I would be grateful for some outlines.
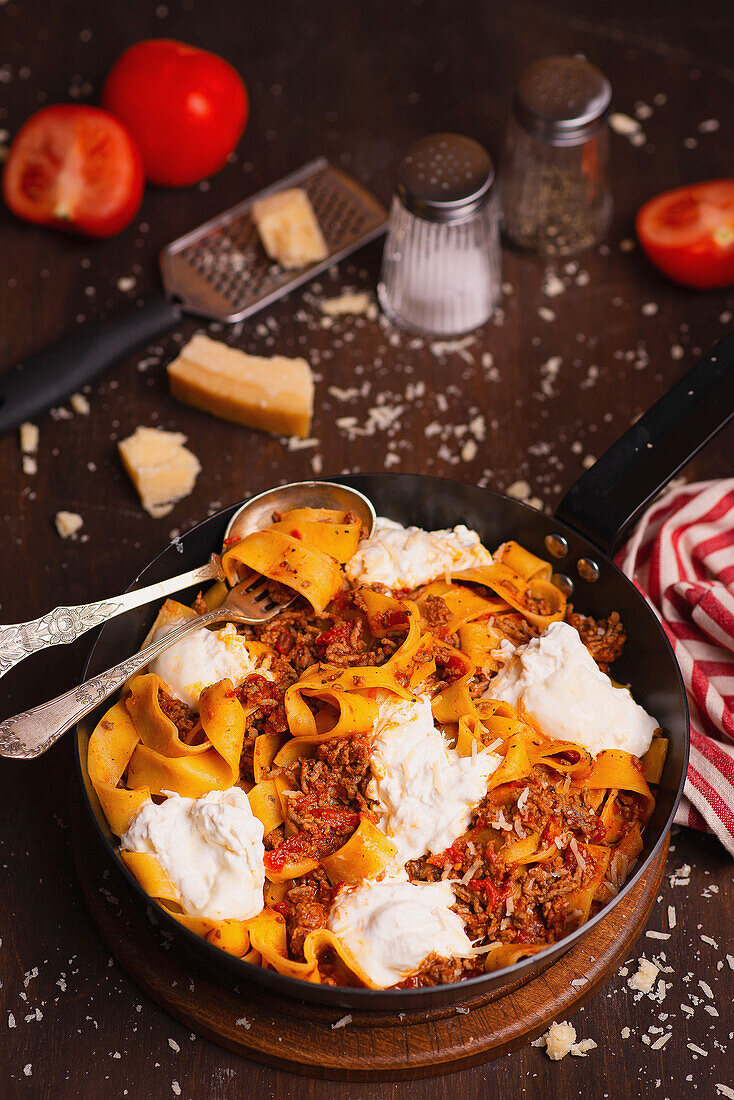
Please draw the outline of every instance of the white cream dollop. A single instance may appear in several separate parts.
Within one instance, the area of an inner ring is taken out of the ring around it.
[[[328,926],[354,955],[364,971],[376,986],[385,988],[396,984],[417,970],[430,952],[444,958],[472,956],[473,951],[461,918],[450,908],[456,900],[450,885],[445,881],[412,884],[403,877],[393,877],[380,880],[366,880],[354,886],[342,887],[338,892],[328,918]]]
[[[219,630],[213,631],[203,628],[193,631],[171,646],[149,664],[149,670],[159,676],[179,699],[189,706],[196,709],[201,691],[225,678],[230,678],[236,688],[257,669],[257,662],[249,650],[246,639],[238,634],[234,624],[228,623]],[[156,632],[150,642],[158,640],[172,629],[169,624],[162,631]],[[262,673],[267,676],[272,676],[267,672]]]
[[[472,757],[462,757],[448,746],[440,730],[434,725],[430,699],[421,697],[415,700],[382,703],[378,711],[370,757],[373,781],[368,791],[377,801],[382,812],[379,826],[397,845],[396,862],[402,865],[427,853],[440,853],[468,828],[472,809],[486,794],[488,778],[500,764],[501,757],[484,749]]]
[[[121,848],[128,851],[155,854],[180,892],[184,911],[190,915],[215,919],[250,919],[263,909],[264,864],[263,825],[253,814],[248,797],[240,787],[233,787],[223,791],[212,791],[196,800],[168,792],[164,803],[147,802],[142,806],[121,838]]]
[[[346,576],[353,583],[381,583],[394,590],[412,589],[441,577],[470,568],[491,564],[492,556],[481,544],[478,534],[461,524],[454,528],[429,532],[413,526],[407,527],[383,517],[377,517],[370,536],[360,543],[356,552],[345,567]]]
[[[571,741],[585,746],[593,755],[605,749],[621,749],[640,757],[646,752],[659,723],[636,703],[627,689],[614,686],[607,675],[601,671],[575,629],[566,622],[554,622],[540,636],[519,647],[509,661],[490,682],[484,696],[504,700],[517,708],[520,704],[547,737]]]

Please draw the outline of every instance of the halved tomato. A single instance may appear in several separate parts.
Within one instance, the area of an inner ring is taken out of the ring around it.
[[[119,121],[100,108],[78,105],[57,105],[44,108],[30,117],[18,132],[9,151],[2,182],[5,201],[15,215],[31,222],[68,230],[92,237],[109,237],[121,231],[134,217],[142,200],[144,181],[142,160],[134,139]]]
[[[680,187],[663,193],[644,204],[637,214],[636,231],[643,249],[650,260],[662,273],[674,281],[690,287],[704,289],[727,286],[734,283],[734,179],[718,179]]]

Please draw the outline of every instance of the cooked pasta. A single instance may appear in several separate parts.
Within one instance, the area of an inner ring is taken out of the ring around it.
[[[412,591],[362,581],[355,562],[369,557],[392,569],[373,532],[369,544],[352,514],[307,509],[275,516],[271,525],[226,548],[221,562],[230,585],[251,569],[298,594],[296,601],[265,625],[237,629],[238,663],[224,666],[212,647],[232,645],[231,636],[212,636],[198,667],[181,671],[186,692],[161,678],[156,665],[132,680],[89,738],[88,772],[112,831],[121,838],[121,857],[147,893],[183,925],[246,961],[304,981],[378,988],[440,984],[504,967],[545,948],[585,922],[614,896],[639,855],[668,745],[654,720],[605,674],[626,640],[618,615],[599,623],[575,612],[551,580],[551,565],[512,541],[489,553],[472,548],[482,563],[452,573],[451,560],[438,552],[466,531],[431,533],[431,557],[418,564],[435,575]],[[582,698],[573,704],[575,738],[533,711],[542,687],[544,701],[587,681],[618,708],[609,730],[601,733]],[[188,608],[167,600],[149,637],[225,598],[221,584]],[[396,577],[407,575],[403,561],[394,563]],[[410,529],[401,543],[410,552]]]

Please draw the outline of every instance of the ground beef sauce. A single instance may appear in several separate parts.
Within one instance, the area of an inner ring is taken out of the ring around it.
[[[203,733],[197,712],[178,699],[159,688],[158,695],[158,702],[162,712],[177,728],[181,740],[188,744],[194,744],[203,740]]]
[[[579,862],[571,844],[603,843],[605,826],[586,800],[586,792],[565,785],[551,769],[537,766],[531,778],[493,790],[474,811],[469,829],[446,851],[409,862],[405,868],[412,882],[451,880],[456,898],[454,909],[461,917],[472,941],[536,945],[555,942],[575,927],[580,914],[568,911],[567,896],[589,882],[597,869],[588,854]],[[235,691],[247,713],[247,727],[240,764],[241,780],[253,783],[253,745],[259,733],[287,733],[284,693],[313,664],[334,669],[334,675],[351,666],[384,664],[401,644],[409,620],[403,611],[390,611],[381,626],[391,632],[377,640],[368,628],[363,597],[345,586],[321,617],[300,596],[274,619],[260,626],[244,627],[244,634],[273,648],[267,666],[271,675],[253,674]],[[294,792],[285,802],[286,821],[265,838],[266,864],[276,869],[294,856],[320,860],[338,850],[355,831],[363,815],[377,821],[377,809],[367,793],[371,779],[369,735],[320,743],[314,755],[270,772],[286,775]],[[303,960],[303,944],[309,932],[326,926],[334,890],[323,868],[291,881],[275,908],[285,918],[289,953],[294,960]],[[421,617],[442,645],[435,650],[436,669],[420,688],[432,694],[465,674],[456,636],[447,633],[452,614],[444,599],[431,594],[421,601]],[[578,613],[569,605],[566,617],[604,672],[621,653],[627,638],[617,612],[600,621]],[[484,956],[448,959],[431,955],[397,988],[413,988],[454,982],[483,972]],[[537,830],[543,845],[558,848],[546,861],[519,866],[506,857],[511,844]],[[159,699],[163,712],[189,741],[201,736],[196,713],[161,691]],[[495,624],[512,645],[521,645],[540,632],[520,614],[511,610],[496,617]],[[325,984],[360,984],[334,952],[326,952],[320,960],[320,975]],[[640,818],[640,801],[631,796],[622,801],[622,814],[631,826]],[[284,603],[293,593],[273,583],[271,596]],[[485,691],[487,680],[478,675],[469,686],[473,695]],[[528,610],[543,614],[549,610],[542,601],[530,599]],[[382,584],[371,588],[393,596]]]

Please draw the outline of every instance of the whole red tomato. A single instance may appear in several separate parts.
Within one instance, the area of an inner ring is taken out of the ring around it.
[[[26,220],[95,237],[107,237],[118,233],[132,220],[141,203],[144,181],[142,161],[134,140],[122,124],[105,111],[95,107],[76,105],[57,105],[41,109],[28,119],[13,140],[4,169],[2,185],[5,201],[13,213]]]
[[[103,87],[102,104],[126,123],[141,148],[147,180],[156,184],[171,187],[187,186],[218,171],[237,144],[248,118],[248,97],[244,83],[233,67],[217,55],[174,40],[157,39],[140,42],[126,50],[115,63]]]
[[[647,256],[660,271],[674,281],[689,287],[704,289],[727,286],[734,283],[734,179],[718,179],[680,187],[666,192],[648,201],[638,212],[636,223],[637,235]]]

